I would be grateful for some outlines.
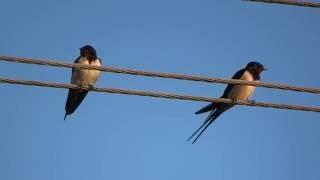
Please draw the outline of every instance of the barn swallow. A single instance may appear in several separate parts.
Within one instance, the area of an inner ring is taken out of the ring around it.
[[[210,113],[201,126],[189,137],[188,141],[191,140],[201,129],[201,131],[194,140],[193,143],[194,144],[206,129],[211,125],[213,121],[217,119],[221,114],[229,109],[235,105],[230,104],[220,103],[211,103],[198,111],[194,114],[199,114],[207,112],[211,111],[210,112]],[[235,101],[239,100],[243,101],[244,100],[248,100],[253,94],[255,90],[256,86],[242,85],[238,85],[228,84],[221,98],[225,98],[234,100]],[[249,62],[246,67],[236,72],[232,78],[233,79],[245,80],[250,81],[259,81],[260,79],[260,74],[267,69],[265,69],[263,65],[257,62]]]
[[[71,84],[77,85],[81,87],[86,86],[93,86],[96,82],[100,76],[101,71],[97,70],[92,70],[76,68],[72,68]],[[81,103],[87,94],[89,90],[84,90],[80,88],[81,89],[69,89],[69,91],[65,107],[65,113],[64,120],[66,119],[67,115],[71,115],[77,108]],[[102,63],[100,58],[97,57],[97,55],[96,51],[92,46],[88,45],[81,47],[80,50],[80,56],[76,59],[74,63],[77,63],[87,65],[91,65],[101,67]]]

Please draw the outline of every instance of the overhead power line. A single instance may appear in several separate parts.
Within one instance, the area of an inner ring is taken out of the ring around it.
[[[0,56],[0,60],[4,61],[21,63],[41,65],[60,67],[72,68],[73,67],[87,69],[98,70],[106,72],[125,74],[144,76],[153,77],[165,78],[183,80],[196,81],[200,82],[215,83],[231,84],[242,85],[249,85],[268,88],[273,88],[277,89],[294,91],[312,93],[320,94],[320,88],[310,88],[298,86],[292,86],[284,84],[276,83],[271,83],[257,82],[241,80],[216,78],[210,77],[196,76],[180,74],[169,73],[153,72],[149,71],[135,70],[122,68],[100,67],[93,66],[89,65],[74,64],[49,60],[43,60],[27,58],[23,58],[8,56]]]
[[[283,4],[287,5],[302,6],[307,7],[320,8],[320,3],[313,2],[309,2],[297,0],[242,0],[244,1],[257,2],[268,3]]]
[[[130,90],[110,88],[105,88],[91,87],[82,87],[82,89],[99,92],[108,93],[124,94],[129,95],[146,96],[159,98],[174,99],[184,100],[197,101],[214,102],[219,103],[223,103],[239,105],[253,106],[273,108],[281,109],[294,110],[307,111],[320,112],[320,107],[314,107],[291,105],[282,104],[266,103],[250,101],[234,101],[229,99],[219,98],[214,98],[195,96],[182,95],[176,94],[172,94],[156,92],[148,92],[144,91]],[[25,80],[20,80],[4,78],[0,78],[0,83],[4,83],[17,84],[31,86],[47,87],[56,88],[79,89],[78,85],[67,84],[55,83],[35,81]]]

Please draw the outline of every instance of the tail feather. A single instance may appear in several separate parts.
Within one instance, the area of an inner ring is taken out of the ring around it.
[[[66,119],[67,115],[69,115],[73,113],[78,107],[86,96],[88,92],[87,90],[77,89],[70,89],[68,95],[68,96],[65,107],[65,111],[66,111],[64,119]]]
[[[192,143],[193,144],[197,143],[196,142],[208,127],[212,124],[214,120],[210,120],[207,124],[203,129],[194,140]]]
[[[217,108],[218,104],[214,103],[212,103],[204,107],[195,113],[195,114],[199,114],[207,112],[213,110]]]
[[[216,110],[209,114],[209,115],[202,125],[196,130],[188,140],[191,140],[201,129],[201,131],[197,136],[192,143],[193,144],[197,143],[196,142],[204,132],[215,120],[216,119],[226,110],[218,109]]]
[[[210,119],[210,118],[214,112],[213,110],[207,117],[206,119],[200,127],[189,137],[187,141],[190,141],[203,127],[207,124]]]

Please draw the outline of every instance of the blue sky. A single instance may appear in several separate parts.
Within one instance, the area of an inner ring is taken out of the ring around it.
[[[319,113],[291,111],[242,106],[235,107],[223,115],[210,127],[196,145],[185,141],[201,123],[206,115],[195,116],[194,112],[208,103],[170,100],[112,94],[90,93],[78,109],[67,121],[63,121],[65,100],[68,90],[0,84],[0,106],[1,110],[0,131],[0,180],[68,180],[72,179],[83,180],[89,179],[186,180],[202,179],[237,180],[283,180],[320,179],[320,130]],[[142,0],[72,1],[48,1],[32,0],[28,1],[4,0],[0,12],[1,30],[0,54],[24,57],[54,59],[71,62],[78,56],[80,47],[86,44],[92,44],[107,66],[228,78],[252,60],[261,61],[269,70],[262,75],[263,81],[284,83],[312,87],[319,87],[319,61],[320,57],[319,44],[320,40],[319,9],[242,2],[238,0],[220,1],[163,0],[159,1]],[[104,73],[96,86],[103,87],[111,87],[217,97],[221,96],[225,85],[148,78]],[[0,61],[0,76],[15,78],[68,83],[70,79],[70,69],[8,63]],[[319,95],[315,95],[261,88],[258,88],[253,98],[257,101],[319,106]]]

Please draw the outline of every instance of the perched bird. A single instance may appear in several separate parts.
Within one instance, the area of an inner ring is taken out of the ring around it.
[[[194,138],[193,144],[195,143],[202,134],[209,126],[214,120],[218,118],[221,114],[229,109],[235,105],[230,104],[220,103],[211,103],[198,111],[194,114],[199,114],[204,113],[210,111],[210,113],[202,125],[189,137],[188,141],[191,140],[201,129],[201,131],[195,139]],[[254,92],[256,87],[255,86],[245,85],[236,85],[228,84],[221,98],[225,98],[235,100],[235,101],[240,100],[247,100],[252,96]],[[261,72],[265,71],[266,70],[263,65],[257,62],[251,62],[247,64],[247,66],[243,69],[242,69],[235,73],[232,79],[235,79],[251,81],[259,81]]]
[[[86,86],[93,86],[96,82],[98,79],[100,75],[100,71],[96,70],[92,70],[76,68],[72,68],[72,72],[71,83],[77,85],[81,87]],[[89,91],[81,89],[69,89],[69,91],[65,107],[65,115],[64,120],[66,119],[67,115],[71,115],[77,108],[81,103]],[[74,63],[77,63],[87,65],[92,65],[96,66],[101,67],[102,64],[101,59],[100,60],[97,56],[96,50],[91,46],[87,45],[80,48],[80,56],[76,59]]]

